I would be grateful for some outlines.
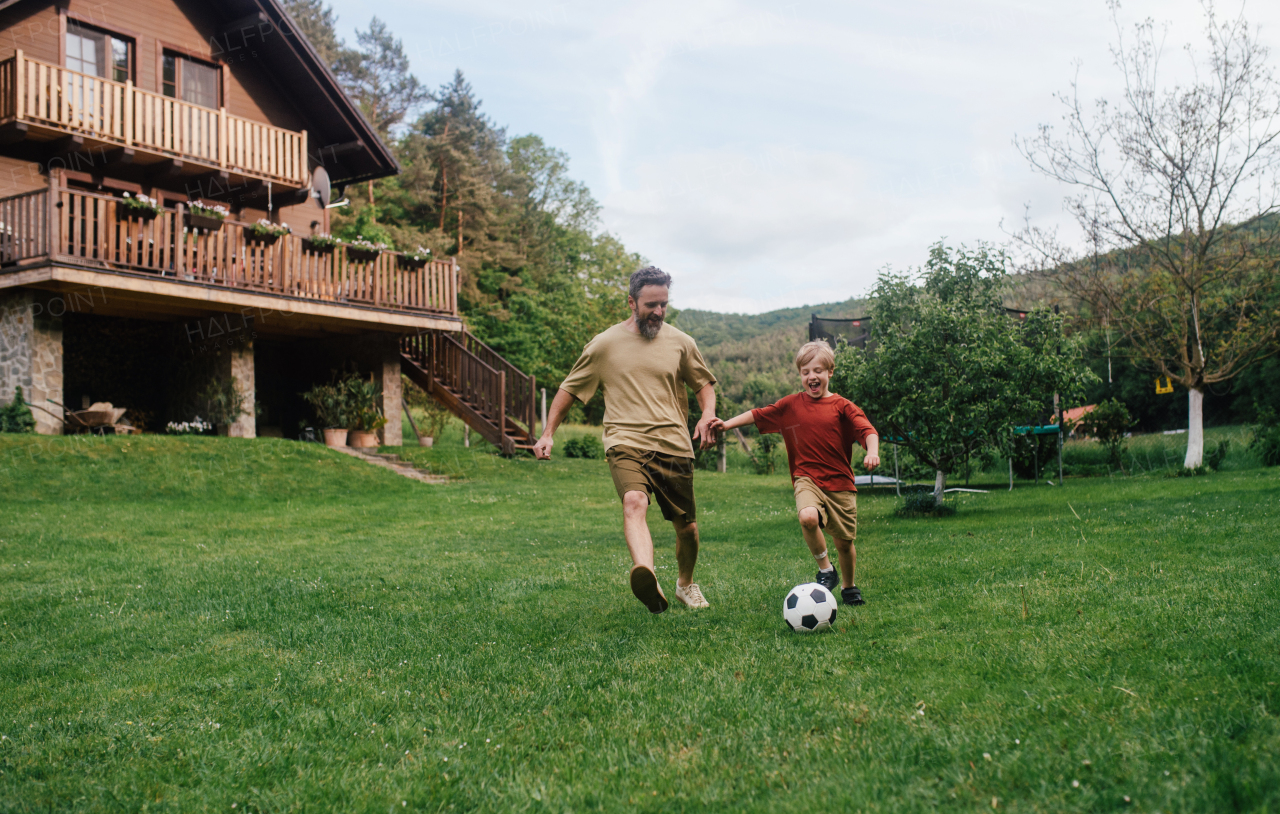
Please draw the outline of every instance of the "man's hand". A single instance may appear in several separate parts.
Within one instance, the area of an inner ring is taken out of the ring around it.
[[[699,441],[701,450],[709,449],[717,443],[717,431],[713,425],[720,420],[713,415],[704,414],[696,426],[694,433],[694,439]]]
[[[880,465],[880,458],[878,454],[872,454],[868,453],[863,460],[863,465],[868,472],[873,471]]]
[[[552,447],[554,442],[551,436],[544,435],[534,444],[533,451],[537,460],[549,460]]]

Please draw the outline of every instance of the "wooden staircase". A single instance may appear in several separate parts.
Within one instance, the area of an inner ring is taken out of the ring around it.
[[[514,456],[518,450],[530,450],[535,442],[536,402],[536,378],[523,373],[495,351],[465,330],[461,332],[430,331],[404,338],[401,344],[402,371],[414,382],[498,448],[504,456]]]

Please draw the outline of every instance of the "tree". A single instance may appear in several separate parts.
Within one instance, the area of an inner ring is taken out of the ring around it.
[[[327,66],[333,68],[347,50],[344,43],[336,35],[336,19],[332,8],[325,5],[323,0],[283,0],[284,8]]]
[[[1113,5],[1118,44],[1111,49],[1126,90],[1115,104],[1099,99],[1090,111],[1081,102],[1077,85],[1058,97],[1065,108],[1065,134],[1043,124],[1035,137],[1015,142],[1036,171],[1079,190],[1065,204],[1084,234],[1084,250],[1071,249],[1052,232],[1028,225],[1016,236],[1030,252],[1030,264],[1082,306],[1086,317],[1121,334],[1126,351],[1151,372],[1167,377],[1188,389],[1188,446],[1184,466],[1195,469],[1203,463],[1203,399],[1206,386],[1231,380],[1255,361],[1277,352],[1280,323],[1276,277],[1277,250],[1280,246],[1280,189],[1276,172],[1280,157],[1280,87],[1266,61],[1267,53],[1242,17],[1222,23],[1206,4],[1207,54],[1201,59],[1188,47],[1195,71],[1188,83],[1167,82],[1161,72],[1162,46],[1150,20],[1136,26],[1134,42],[1126,43]]]
[[[383,22],[374,16],[367,31],[357,31],[357,49],[344,51],[339,57],[337,64],[338,78],[380,136],[386,140],[394,128],[401,124],[410,113],[428,101],[429,93],[410,71],[408,57],[404,52],[402,42],[394,37]]]
[[[1063,334],[1063,319],[1046,308],[1032,310],[1022,322],[1006,314],[1000,294],[1007,283],[1006,258],[985,248],[952,250],[940,243],[932,246],[927,264],[918,275],[882,272],[874,288],[871,309],[874,345],[867,350],[843,345],[838,351],[832,389],[855,400],[875,423],[883,438],[895,439],[936,472],[934,496],[941,501],[948,472],[992,446],[1007,454],[1013,446],[1015,425],[1029,423],[1048,412],[1054,392],[1070,399],[1092,375],[1082,363],[1079,343]]]

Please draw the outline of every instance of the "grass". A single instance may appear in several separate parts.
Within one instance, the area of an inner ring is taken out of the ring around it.
[[[789,586],[812,578],[813,565],[799,539],[785,475],[698,474],[703,551],[698,572],[712,609],[650,616],[629,594],[617,503],[604,461],[500,459],[445,433],[436,449],[405,448],[405,457],[466,475],[447,486],[421,485],[311,444],[214,438],[0,438],[0,811],[814,811],[1264,811],[1280,809],[1280,567],[1277,471],[1241,468],[1194,478],[1102,478],[956,498],[959,514],[943,521],[896,519],[893,494],[862,494],[859,581],[870,603],[840,612],[834,632],[804,637],[784,630],[779,605]],[[653,514],[661,577],[674,580],[671,533]]]

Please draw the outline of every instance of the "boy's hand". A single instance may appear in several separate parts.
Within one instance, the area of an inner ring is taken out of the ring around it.
[[[878,467],[880,463],[880,459],[878,454],[867,454],[863,460],[863,464],[867,471],[872,471]]]
[[[724,431],[725,427],[725,421],[717,416],[707,423],[707,429],[714,435],[718,435]]]

